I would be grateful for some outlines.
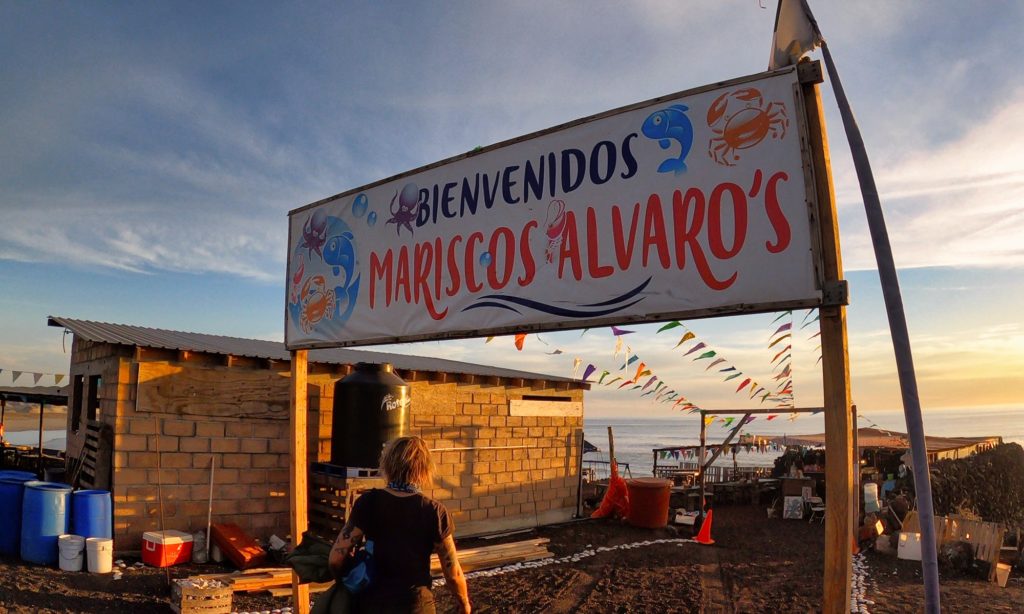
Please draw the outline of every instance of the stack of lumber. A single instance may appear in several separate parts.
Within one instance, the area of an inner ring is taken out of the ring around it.
[[[487,569],[511,564],[548,558],[554,556],[546,547],[550,540],[542,538],[460,550],[458,556],[464,572]],[[292,568],[258,568],[238,572],[192,576],[192,580],[217,580],[231,588],[233,592],[255,592],[269,590],[276,596],[289,594],[292,576]],[[442,575],[439,561],[436,555],[431,556],[431,575],[438,578]],[[328,589],[332,583],[310,584],[312,593]]]
[[[538,560],[554,556],[546,547],[550,540],[545,538],[534,539],[482,547],[458,550],[458,556],[460,564],[465,572],[487,569],[522,562]],[[442,575],[439,561],[437,555],[431,555],[431,576],[438,577]]]
[[[291,585],[292,572],[291,568],[257,568],[238,572],[215,574],[206,574],[190,577],[194,580],[217,580],[231,588],[233,592],[256,592],[279,586]]]

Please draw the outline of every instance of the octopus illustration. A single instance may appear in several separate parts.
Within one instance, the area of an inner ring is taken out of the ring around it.
[[[744,88],[723,93],[711,105],[707,114],[707,122],[709,127],[716,136],[710,139],[708,154],[716,163],[726,166],[734,166],[740,158],[739,150],[748,149],[757,145],[769,135],[776,139],[782,139],[785,135],[789,122],[784,104],[780,102],[771,102],[766,104],[760,91],[755,88]]]
[[[304,332],[309,333],[323,318],[332,319],[334,314],[336,303],[335,291],[327,289],[325,277],[321,275],[313,275],[306,280],[301,289],[299,298],[301,303],[300,312],[300,325]]]
[[[414,183],[407,183],[402,189],[400,193],[396,191],[395,195],[392,199],[390,205],[391,218],[385,224],[395,224],[397,234],[400,235],[400,231],[402,227],[407,228],[410,234],[414,233],[412,222],[416,220],[417,214],[419,191],[418,186]],[[396,197],[398,200],[398,207],[396,211],[395,204]]]
[[[549,203],[546,220],[546,234],[548,238],[548,243],[545,252],[545,259],[547,263],[553,263],[556,254],[563,241],[563,236],[566,223],[565,208],[565,202],[559,199],[555,199]]]
[[[300,247],[308,250],[308,255],[311,261],[313,252],[323,258],[322,249],[327,237],[327,217],[323,211],[318,210],[311,215],[306,221],[303,227]]]

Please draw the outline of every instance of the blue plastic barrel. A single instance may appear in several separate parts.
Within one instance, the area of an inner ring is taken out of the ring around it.
[[[72,533],[86,538],[93,537],[112,538],[112,519],[111,492],[104,490],[80,490],[72,494],[71,501],[71,521]]]
[[[0,471],[0,555],[11,556],[20,554],[20,537],[24,483],[35,479],[34,474],[20,471]]]
[[[25,481],[37,480],[37,475],[32,472],[17,470],[0,470],[0,478],[19,478],[24,482]]]
[[[34,563],[52,565],[58,562],[57,536],[68,533],[70,514],[70,504],[72,488],[65,484],[37,481],[24,482],[22,513],[20,552],[23,560]]]

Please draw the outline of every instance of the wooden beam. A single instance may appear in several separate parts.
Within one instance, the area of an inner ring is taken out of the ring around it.
[[[772,409],[731,409],[717,410],[705,409],[699,411],[702,417],[706,415],[742,415],[749,414],[753,415],[772,414],[795,413],[810,413],[823,412],[825,407],[807,407],[805,408],[790,408],[784,409],[780,408]]]
[[[717,459],[725,448],[739,432],[746,422],[750,415],[748,412],[737,426],[732,429],[730,433],[721,444],[719,444],[712,456],[706,463],[702,463],[702,472],[707,468],[711,466],[713,462]]]
[[[852,457],[852,438],[850,384],[845,305],[835,305],[820,307],[825,435],[827,455],[825,476],[827,497],[825,529],[823,612],[837,614],[848,612],[851,591],[853,524]],[[830,156],[820,91],[818,85],[820,77],[802,83],[815,188],[822,261],[822,282],[825,290],[843,280],[838,222],[830,165]]]
[[[293,544],[297,546],[307,528],[308,522],[307,516],[308,498],[307,469],[308,464],[306,424],[307,420],[307,384],[308,350],[293,350],[291,363],[290,426],[290,526]],[[309,585],[300,583],[297,573],[292,571],[292,600],[295,614],[309,614],[310,608]]]

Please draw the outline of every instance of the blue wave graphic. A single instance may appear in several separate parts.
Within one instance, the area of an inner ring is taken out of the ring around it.
[[[520,310],[511,305],[517,305],[535,311],[557,316],[571,318],[593,318],[612,314],[632,306],[642,301],[646,297],[641,297],[634,300],[630,300],[644,290],[651,280],[650,277],[635,288],[617,297],[603,302],[579,306],[583,308],[608,307],[607,309],[573,309],[545,303],[525,298],[500,294],[493,294],[482,296],[473,304],[465,307],[462,311],[488,307],[510,310],[522,314]]]

